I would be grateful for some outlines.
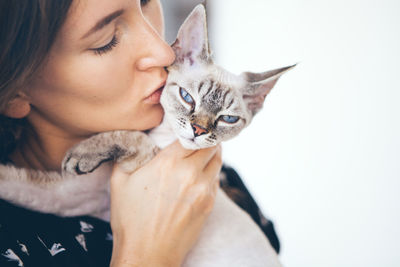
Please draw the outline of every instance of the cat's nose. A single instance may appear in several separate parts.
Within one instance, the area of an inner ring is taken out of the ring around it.
[[[191,124],[192,127],[194,132],[195,137],[197,137],[204,134],[208,133],[208,130],[201,126],[197,124]]]

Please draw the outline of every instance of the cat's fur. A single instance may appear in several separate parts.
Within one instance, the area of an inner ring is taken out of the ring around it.
[[[157,135],[165,136],[170,127],[185,148],[194,149],[212,146],[235,136],[250,123],[253,117],[261,108],[265,98],[281,75],[293,66],[278,69],[258,74],[250,73],[235,75],[213,64],[209,51],[207,37],[205,11],[204,6],[198,5],[180,28],[176,42],[172,45],[177,57],[173,65],[169,67],[169,76],[160,100],[165,110],[165,118],[161,126],[149,135],[158,140]],[[16,168],[12,166],[0,165],[0,197],[16,204],[35,210],[65,216],[90,215],[109,220],[109,178],[111,169],[109,163],[101,164],[107,161],[116,160],[128,171],[133,171],[147,162],[160,150],[148,135],[141,132],[129,131],[115,131],[96,135],[82,142],[68,151],[63,163],[63,176],[56,172],[43,172]],[[217,194],[214,208],[205,224],[198,241],[185,260],[184,266],[280,266],[277,255],[264,235],[259,228],[246,213],[237,206],[220,190]],[[159,144],[160,148],[166,144]]]

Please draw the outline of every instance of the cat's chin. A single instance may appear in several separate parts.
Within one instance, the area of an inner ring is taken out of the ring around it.
[[[179,141],[184,148],[186,149],[193,150],[197,150],[202,148],[200,146],[196,144],[194,140],[180,137],[179,140]]]
[[[181,137],[178,138],[182,146],[186,149],[193,150],[197,150],[205,148],[210,147],[210,145],[200,145],[196,143],[194,139],[190,139]]]

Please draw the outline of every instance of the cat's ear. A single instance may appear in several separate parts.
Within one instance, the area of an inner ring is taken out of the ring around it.
[[[255,114],[262,108],[265,98],[275,85],[281,75],[285,73],[296,66],[297,64],[285,67],[276,69],[261,73],[257,73],[245,72],[240,75],[248,82],[248,85],[243,93],[243,98],[249,109],[253,115]]]
[[[201,60],[208,62],[211,60],[210,57],[207,33],[206,17],[206,13],[205,8],[202,4],[198,4],[191,13],[186,19],[179,29],[176,41],[171,45],[176,55],[176,62],[182,63],[186,60],[192,65],[197,61]]]

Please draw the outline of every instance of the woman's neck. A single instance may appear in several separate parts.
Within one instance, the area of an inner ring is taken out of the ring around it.
[[[18,167],[48,171],[61,171],[61,163],[68,149],[81,140],[82,139],[67,138],[56,135],[48,134],[30,134],[22,140],[14,151],[9,157],[12,162]]]

